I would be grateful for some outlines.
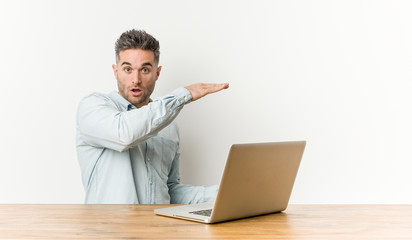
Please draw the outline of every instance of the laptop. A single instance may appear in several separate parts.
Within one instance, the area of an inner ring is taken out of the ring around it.
[[[157,209],[153,213],[160,215],[205,223],[214,223],[272,213],[284,211],[287,207],[297,173],[306,143],[306,141],[297,141],[295,142],[261,143],[243,144],[235,144],[231,146],[215,202],[193,204]]]

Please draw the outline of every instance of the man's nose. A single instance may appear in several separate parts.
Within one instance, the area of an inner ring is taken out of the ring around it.
[[[139,73],[140,72],[135,72],[137,73],[133,76],[132,83],[135,84],[139,84],[143,81],[141,81],[141,77]]]

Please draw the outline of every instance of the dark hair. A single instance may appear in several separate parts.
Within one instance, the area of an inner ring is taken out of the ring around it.
[[[117,40],[115,45],[116,63],[119,59],[119,55],[120,51],[130,49],[136,49],[149,50],[153,51],[155,58],[156,63],[160,62],[159,61],[160,53],[160,45],[158,40],[157,40],[151,35],[147,33],[143,30],[132,29],[125,32],[121,34],[121,35]]]

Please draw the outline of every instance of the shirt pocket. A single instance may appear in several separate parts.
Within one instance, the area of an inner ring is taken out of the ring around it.
[[[166,177],[168,177],[170,171],[173,163],[173,161],[178,151],[178,144],[175,142],[169,139],[165,138],[161,138],[162,144],[162,156],[161,160],[162,164],[161,165],[162,173],[165,174]]]
[[[170,139],[161,137],[155,137],[148,140],[149,144],[148,155],[148,162],[152,167],[154,171],[162,180],[166,182],[173,163],[173,161],[178,151],[178,144]]]

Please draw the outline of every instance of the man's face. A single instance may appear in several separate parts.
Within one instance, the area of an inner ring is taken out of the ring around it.
[[[158,67],[155,61],[153,51],[138,49],[129,49],[120,51],[117,64],[113,64],[112,66],[118,85],[118,91],[121,96],[138,108],[148,104],[161,70],[161,66]]]

